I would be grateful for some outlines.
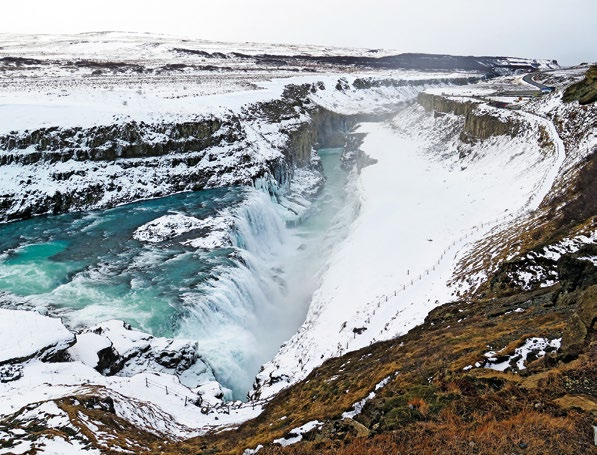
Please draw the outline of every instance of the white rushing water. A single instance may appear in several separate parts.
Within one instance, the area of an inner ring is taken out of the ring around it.
[[[239,210],[235,212],[234,239],[239,261],[236,267],[227,267],[203,285],[202,293],[187,293],[182,295],[189,312],[183,317],[177,336],[199,340],[200,351],[219,381],[232,389],[236,398],[244,397],[261,365],[273,357],[280,345],[291,337],[304,320],[313,292],[316,288],[326,256],[346,231],[355,214],[353,205],[347,200],[347,172],[340,167],[341,148],[321,151],[326,177],[324,189],[313,205],[310,215],[300,224],[290,227],[285,224],[279,206],[263,192],[253,191]]]

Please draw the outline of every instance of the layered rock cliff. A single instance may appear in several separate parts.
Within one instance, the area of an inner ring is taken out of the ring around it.
[[[498,112],[480,108],[482,101],[474,98],[462,99],[456,99],[428,93],[420,93],[418,97],[419,104],[425,108],[427,112],[451,113],[457,115],[464,116],[464,124],[460,136],[460,140],[465,143],[469,143],[477,141],[482,141],[494,136],[508,135],[512,137],[517,135],[521,127],[520,122],[511,117],[506,117]]]
[[[121,203],[183,191],[238,184],[250,185],[255,179],[269,175],[280,184],[288,184],[295,166],[308,166],[319,131],[329,127],[327,117],[334,114],[312,107],[318,121],[312,123],[304,107],[295,109],[294,100],[284,97],[275,103],[285,113],[273,108],[272,103],[257,104],[243,114],[235,115],[200,117],[193,121],[148,124],[133,121],[89,128],[44,128],[33,131],[15,132],[0,137],[0,163],[13,179],[12,186],[0,196],[1,219],[5,221],[21,219],[40,214],[97,208],[108,208]]]

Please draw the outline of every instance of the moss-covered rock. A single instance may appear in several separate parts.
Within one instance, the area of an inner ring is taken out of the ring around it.
[[[563,99],[566,102],[578,101],[582,105],[593,103],[597,101],[597,65],[592,65],[586,73],[585,79],[568,87],[564,92]]]
[[[579,306],[577,311],[580,321],[586,326],[588,330],[595,330],[597,323],[597,285],[587,288],[579,300]]]
[[[563,290],[568,291],[573,291],[577,289],[584,289],[597,283],[597,267],[591,262],[582,258],[584,253],[594,252],[596,248],[594,245],[587,245],[574,254],[564,254],[557,262],[558,273]]]
[[[584,345],[587,334],[587,329],[578,314],[574,313],[571,317],[566,327],[563,332],[562,337],[561,351],[560,354],[564,360],[575,358],[579,355]]]
[[[597,284],[587,288],[579,295],[575,293],[571,295],[576,297],[577,303],[576,311],[572,314],[563,332],[562,336],[561,357],[565,360],[576,358],[585,347],[589,333],[594,331],[597,320]]]

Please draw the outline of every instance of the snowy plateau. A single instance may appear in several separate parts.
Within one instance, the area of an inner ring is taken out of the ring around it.
[[[139,34],[92,33],[63,36],[0,35],[0,266],[0,454],[43,453],[255,453],[315,441],[314,433],[324,434],[331,418],[314,409],[298,416],[276,414],[280,401],[315,380],[328,363],[356,352],[365,364],[380,343],[393,341],[424,325],[431,330],[433,311],[451,302],[461,302],[453,325],[464,327],[475,298],[493,299],[560,287],[574,293],[597,264],[591,192],[581,185],[597,149],[596,106],[562,101],[568,85],[582,81],[589,66],[562,69],[553,61],[498,57],[454,57],[321,47],[218,43]],[[531,361],[569,351],[568,334],[528,332],[499,346],[483,346],[457,365],[461,374],[528,374]],[[359,416],[401,378],[401,371],[381,368],[378,376],[360,391],[340,385],[343,371],[358,362],[347,360],[326,382],[352,402],[334,414],[360,436],[374,433]],[[530,314],[530,297],[498,315],[521,319]],[[271,430],[219,441],[263,419]],[[578,311],[578,321],[587,321],[586,310]],[[581,266],[583,279],[570,278]]]

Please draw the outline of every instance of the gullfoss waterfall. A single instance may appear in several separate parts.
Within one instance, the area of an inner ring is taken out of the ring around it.
[[[3,307],[36,307],[40,311],[61,316],[69,328],[79,329],[112,319],[119,319],[154,335],[197,341],[200,357],[212,370],[205,373],[205,380],[216,379],[229,390],[228,398],[242,399],[250,388],[259,367],[273,357],[281,343],[292,336],[304,319],[325,254],[344,233],[353,216],[346,197],[347,172],[340,165],[341,148],[320,152],[326,180],[324,187],[300,223],[286,223],[286,211],[267,192],[247,187],[213,189],[139,202],[109,210],[39,217],[24,221],[2,225],[0,229],[0,298]]]

